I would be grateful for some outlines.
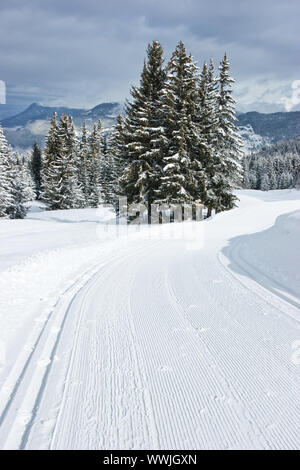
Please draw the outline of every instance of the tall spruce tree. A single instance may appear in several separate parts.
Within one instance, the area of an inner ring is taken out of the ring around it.
[[[11,187],[12,204],[8,212],[11,219],[24,219],[28,211],[28,207],[24,204],[29,200],[35,195],[32,189],[28,178],[29,174],[27,166],[27,162],[23,161],[16,153],[12,159],[12,163],[11,172],[12,176]]]
[[[158,41],[154,41],[147,47],[147,57],[145,61],[139,87],[132,87],[130,92],[132,97],[131,101],[127,102],[123,133],[124,143],[122,154],[126,160],[125,170],[121,180],[122,191],[127,197],[130,202],[146,204],[150,215],[151,205],[155,198],[155,192],[158,188],[159,176],[161,172],[163,149],[165,141],[163,125],[163,117],[161,111],[161,94],[165,81],[165,74],[163,54],[163,49]]]
[[[219,67],[219,88],[217,100],[217,126],[216,130],[217,136],[217,146],[213,165],[214,173],[211,180],[212,184],[212,189],[217,198],[214,208],[218,211],[230,209],[235,205],[236,198],[232,192],[235,188],[240,187],[242,170],[241,162],[242,152],[242,141],[235,125],[236,118],[235,113],[235,102],[232,96],[232,86],[235,80],[229,75],[230,65],[225,53]]]
[[[104,203],[111,203],[113,199],[113,181],[114,177],[113,172],[114,174],[113,160],[108,148],[108,137],[107,133],[102,133],[101,143],[102,141],[101,149],[100,172],[101,201]]]
[[[28,165],[28,160],[24,157],[20,157],[17,153],[13,153],[8,145],[1,128],[0,129],[0,217],[8,216],[11,218],[22,218],[26,217],[27,209],[25,205],[26,201],[30,200],[34,197],[34,193]]]
[[[33,148],[30,165],[32,177],[34,182],[34,186],[36,195],[36,199],[38,200],[40,199],[42,184],[42,158],[41,151],[37,142],[35,142]]]
[[[52,202],[55,200],[57,188],[56,187],[56,182],[53,178],[53,174],[54,166],[59,151],[58,130],[57,120],[57,116],[56,112],[54,112],[50,121],[50,127],[46,138],[45,147],[43,151],[43,162],[42,185],[42,189],[41,198],[46,202],[52,207]]]
[[[163,111],[166,143],[163,159],[163,173],[160,179],[160,185],[156,192],[156,202],[161,203],[174,204],[190,202],[200,197],[198,183],[201,171],[201,162],[198,154],[203,143],[200,136],[198,122],[199,117],[198,100],[198,69],[191,55],[187,55],[184,44],[180,42],[174,52],[168,65],[167,74],[164,88],[161,93],[162,113]]]
[[[128,165],[127,155],[127,151],[125,143],[126,139],[126,134],[123,117],[119,114],[116,120],[117,121],[110,134],[108,141],[108,154],[111,161],[112,168],[111,177],[111,185],[112,201],[109,202],[113,203],[117,208],[118,198],[122,195],[124,190],[120,182],[124,171],[125,166]]]
[[[201,189],[201,201],[208,209],[208,216],[210,216],[213,208],[216,206],[217,194],[213,182],[213,178],[215,174],[215,170],[214,166],[217,160],[216,150],[217,152],[217,98],[218,94],[217,85],[217,81],[215,77],[213,60],[211,59],[208,67],[204,64],[201,75],[200,80],[199,94],[200,100],[200,131],[206,145],[202,149],[202,165],[204,172],[204,177],[202,180],[203,183]]]
[[[92,207],[98,207],[99,203],[101,199],[101,175],[102,153],[102,127],[100,119],[95,125],[94,123],[93,129],[89,138],[89,155],[87,163],[87,174],[88,196],[88,205]]]
[[[32,201],[36,198],[35,186],[34,181],[32,175],[31,167],[31,163],[32,153],[26,152],[20,155],[16,151],[12,156],[12,160],[13,170],[16,167],[18,173],[22,181],[24,189],[24,198],[25,202]]]
[[[115,166],[115,162],[111,153],[107,151],[103,156],[101,166],[101,196],[102,202],[107,203],[113,203],[114,199],[115,192],[114,185],[116,183]]]
[[[12,187],[12,181],[13,179],[11,161],[11,152],[8,146],[7,141],[0,125],[0,217],[4,217],[8,215],[9,212],[13,206]]]
[[[79,183],[81,187],[84,201],[84,205],[86,208],[89,204],[89,198],[90,194],[89,187],[89,181],[88,174],[89,170],[88,166],[89,156],[89,147],[87,130],[85,122],[82,125],[81,137],[81,141],[79,146],[78,159],[78,177]]]

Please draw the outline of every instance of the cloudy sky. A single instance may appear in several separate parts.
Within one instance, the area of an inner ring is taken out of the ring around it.
[[[130,85],[138,82],[147,43],[155,38],[161,41],[167,58],[181,39],[200,65],[211,57],[218,63],[226,50],[232,66],[232,74],[236,78],[235,95],[240,111],[255,110],[265,112],[300,109],[300,80],[299,48],[300,40],[299,24],[300,4],[297,0],[182,0],[48,0],[0,0],[0,80],[5,80],[7,87],[7,103],[25,105],[35,101],[45,104],[78,107],[91,107],[104,101],[123,101],[128,94]]]

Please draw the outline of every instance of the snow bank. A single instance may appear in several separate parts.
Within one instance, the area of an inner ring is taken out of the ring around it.
[[[269,281],[272,280],[280,286],[296,295],[300,298],[300,210],[293,213],[282,215],[278,217],[274,226],[267,230],[247,237],[247,241],[243,240],[240,252],[242,256],[248,263],[268,277]]]
[[[35,220],[52,221],[70,223],[86,222],[99,223],[108,223],[106,222],[114,223],[115,217],[112,207],[106,206],[101,207],[97,209],[90,208],[84,209],[60,210],[47,211],[45,206],[41,203],[31,203],[31,207],[27,217],[27,219]]]
[[[114,224],[115,221],[113,212],[107,207],[102,207],[98,209],[86,209],[47,211],[45,204],[38,202],[29,203],[30,209],[26,219],[22,220],[0,220],[0,271],[21,262],[28,257],[47,251],[67,247],[83,246],[85,245],[102,242],[112,238],[105,228],[106,224]]]
[[[247,218],[245,218],[244,225],[245,230],[243,234],[230,239],[227,245],[222,248],[220,256],[224,254],[229,263],[224,262],[233,272],[237,273],[238,277],[247,278],[253,289],[253,281],[281,298],[298,307],[300,307],[300,208],[299,191],[286,191],[285,194],[275,191],[260,195],[256,190],[252,196],[259,199],[262,205],[267,202],[262,212],[257,207],[257,214],[253,213],[251,219],[257,217],[257,231],[247,229]],[[249,190],[244,192],[248,194],[243,195],[242,204],[245,215],[251,207]],[[281,197],[286,196],[285,205]],[[289,208],[294,210],[286,214]]]

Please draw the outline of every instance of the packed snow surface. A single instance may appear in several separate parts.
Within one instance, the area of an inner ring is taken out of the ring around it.
[[[108,208],[65,211],[44,211],[43,205],[34,203],[26,220],[1,220],[0,229],[0,448],[5,449],[284,449],[300,448],[300,192],[295,190],[262,192],[238,191],[239,207],[201,222],[189,222],[148,227],[114,225],[113,216]]]

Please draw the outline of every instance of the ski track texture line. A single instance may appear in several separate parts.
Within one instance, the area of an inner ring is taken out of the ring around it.
[[[271,269],[260,243],[275,245],[281,242],[281,250],[290,260],[293,237],[290,233],[297,224],[300,201],[297,192],[271,192],[266,195],[256,191],[241,192],[240,208],[216,216],[207,221],[186,226],[194,238],[186,240],[182,235],[174,238],[181,226],[148,228],[125,241],[116,240],[107,254],[97,258],[81,277],[73,280],[48,313],[43,324],[37,325],[26,340],[27,349],[21,351],[0,393],[1,426],[0,431],[0,447],[6,449],[296,449],[300,446],[299,422],[300,410],[300,367],[291,360],[293,342],[300,339],[299,292],[294,281],[289,291],[286,264],[280,271],[284,256],[280,258],[273,278]],[[251,262],[256,249],[261,258]]]

